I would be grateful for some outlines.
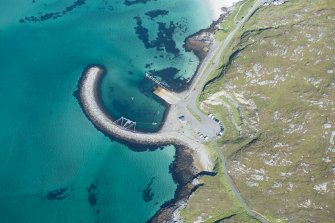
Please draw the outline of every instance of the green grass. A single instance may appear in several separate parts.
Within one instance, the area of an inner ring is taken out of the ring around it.
[[[223,170],[222,168],[221,161],[217,160],[216,168],[214,169],[219,173],[215,176],[204,176],[199,180],[205,184],[192,194],[192,196],[189,201],[187,208],[183,209],[181,212],[184,222],[193,222],[197,220],[199,216],[203,216],[204,220],[208,219],[203,222],[213,222],[232,215],[236,215],[236,218],[244,220],[240,222],[259,222],[248,216],[241,205],[238,200],[236,200],[228,183],[223,174]],[[205,213],[208,215],[201,215]],[[212,217],[207,219],[210,216]]]
[[[250,130],[242,124],[242,136],[238,135],[224,106],[210,106],[209,110],[221,120],[225,126],[225,132],[223,137],[219,139],[218,144],[226,146],[223,152],[228,159],[227,166],[232,168],[232,160],[241,162],[249,170],[243,173],[233,171],[232,174],[240,191],[251,207],[265,216],[272,222],[285,222],[284,217],[289,217],[295,222],[306,222],[306,216],[319,222],[329,222],[333,219],[330,214],[335,206],[334,198],[329,193],[334,193],[334,189],[324,194],[317,193],[313,188],[316,183],[331,182],[327,174],[330,170],[331,166],[321,160],[327,156],[334,160],[335,156],[326,150],[329,146],[329,130],[326,136],[321,127],[325,123],[335,123],[331,102],[335,96],[331,83],[335,83],[335,76],[327,74],[327,70],[334,69],[334,61],[332,49],[325,46],[334,46],[332,23],[331,18],[335,17],[334,5],[328,0],[310,2],[307,6],[303,0],[297,0],[288,2],[280,6],[271,6],[258,10],[249,20],[242,30],[237,33],[232,43],[221,57],[221,63],[227,68],[223,75],[221,69],[211,74],[211,78],[218,77],[216,81],[207,85],[199,99],[199,103],[211,95],[223,89],[241,93],[248,99],[255,101],[259,115],[258,134],[251,138],[247,137]],[[275,85],[266,85],[253,84],[244,76],[248,71],[252,71],[255,63],[262,64],[262,76],[252,78],[258,82],[274,80],[275,76],[274,68],[280,68],[285,80],[279,82]],[[267,180],[258,182],[259,187],[251,187],[246,184],[254,170],[265,169]],[[259,154],[279,155],[278,161],[289,160],[288,165],[266,165],[263,160],[270,160],[270,157],[262,158]],[[312,207],[302,208],[298,205],[308,199],[317,203],[323,210]],[[246,118],[255,116],[248,107],[241,105],[241,111]],[[286,133],[290,128],[290,124],[296,126],[303,125],[301,131]],[[308,35],[317,38],[320,33],[324,34],[320,41],[314,42],[308,40]],[[232,13],[224,25],[230,29],[233,25],[231,19]],[[298,55],[294,53],[299,46],[305,48],[302,55]],[[300,163],[305,163],[309,165],[307,174],[303,170]],[[293,175],[286,178],[280,177],[283,172],[289,172]],[[280,112],[280,120],[274,120],[274,112]],[[320,80],[318,86],[305,79]],[[241,50],[236,57],[230,58],[231,54],[237,50]],[[278,143],[290,145],[285,147],[273,148]],[[272,188],[276,182],[280,182],[282,186],[278,188]],[[322,106],[312,104],[311,101],[323,102]],[[291,183],[295,186],[292,191],[287,189]],[[225,30],[217,34],[225,37]],[[223,212],[224,217],[230,212]],[[273,40],[278,45],[274,47]],[[276,52],[279,56],[272,56]],[[237,120],[236,113],[233,118]]]
[[[323,123],[335,123],[332,104],[335,93],[331,85],[335,82],[334,74],[327,74],[327,70],[334,69],[333,51],[325,46],[334,46],[332,23],[331,18],[335,18],[335,8],[330,0],[310,2],[307,6],[303,0],[294,0],[279,6],[270,6],[259,9],[237,33],[229,46],[221,56],[221,61],[217,69],[210,74],[209,80],[216,79],[205,87],[204,91],[197,100],[198,105],[209,96],[224,89],[236,100],[232,91],[241,94],[248,100],[252,100],[256,104],[259,117],[257,129],[258,133],[250,137],[251,129],[242,122],[242,135],[238,134],[225,106],[209,106],[209,111],[217,116],[223,123],[225,127],[224,135],[217,141],[227,159],[227,165],[242,196],[247,202],[250,208],[260,213],[272,222],[286,222],[284,218],[288,217],[294,222],[307,222],[307,218],[319,222],[332,222],[332,214],[335,207],[334,188],[330,188],[330,193],[319,194],[313,188],[315,184],[326,182],[332,184],[328,174],[332,166],[321,160],[326,156],[333,160],[335,156],[326,150],[329,146],[329,130],[327,136],[322,128]],[[203,213],[212,216],[207,222],[212,222],[236,214],[230,221],[235,222],[250,222],[254,220],[249,217],[234,197],[223,175],[222,167],[217,165],[218,176],[200,178],[205,185],[194,193],[187,208],[183,210],[182,215],[187,222],[193,222]],[[275,80],[274,68],[280,68],[284,79],[275,85],[263,84],[265,85],[253,84],[246,78],[246,73],[253,70],[253,65],[257,63],[262,65],[262,75],[252,78],[258,82]],[[239,14],[232,12],[223,23],[224,30],[218,32],[216,38],[224,39],[233,28],[233,16],[240,18],[252,4],[251,1],[243,5]],[[257,187],[250,187],[246,183],[255,172],[264,169],[266,180],[259,181]],[[245,119],[255,118],[255,112],[243,104],[239,106]],[[322,209],[311,206],[305,209],[298,205],[309,199]],[[235,170],[232,161],[237,161],[245,166],[243,173]],[[317,37],[322,32],[323,38],[317,42],[308,41],[307,34]],[[287,133],[291,125],[296,126],[303,125],[302,131]],[[306,48],[301,55],[293,54],[298,47]],[[319,85],[314,85],[307,79],[320,80]],[[272,159],[276,162],[273,166],[264,163]],[[311,101],[323,102],[323,106],[311,104]],[[304,172],[302,164],[308,164],[308,173]],[[216,157],[212,147],[208,145],[212,157]],[[281,173],[292,173],[291,177],[282,177]],[[274,148],[278,142],[288,146]],[[239,120],[237,111],[234,111],[234,120]],[[280,114],[278,120],[273,120],[276,112]],[[230,57],[236,51],[240,52],[234,57]],[[285,161],[291,162],[284,165],[278,165]],[[281,187],[272,187],[279,182]],[[290,191],[290,185],[294,185]],[[210,203],[206,202],[209,197]]]
[[[204,186],[200,187],[197,191],[193,193],[186,208],[181,211],[184,222],[193,222],[197,220],[199,216],[206,218],[203,214],[211,216],[206,222],[212,222],[234,215],[233,219],[237,222],[248,222],[252,223],[257,221],[249,216],[236,198],[235,198],[228,182],[224,175],[220,159],[214,147],[209,143],[207,146],[212,160],[217,160],[216,168],[215,169],[218,173],[215,177],[207,176],[201,177],[200,181],[204,183]],[[241,2],[236,8],[235,6],[235,11],[230,15],[227,18],[222,25],[228,28],[233,29],[235,25],[227,26],[234,15],[239,20],[255,0],[249,0],[242,6],[238,16],[236,12],[242,4]],[[233,124],[230,119],[228,111],[218,109],[211,107],[212,111],[219,119],[225,123],[225,129],[233,129]],[[219,75],[221,71],[220,67],[227,62],[232,48],[229,48],[229,50],[225,50],[223,55],[220,55],[222,59],[216,70],[211,73],[209,77],[209,80]],[[219,145],[223,143],[223,141],[232,140],[236,140],[238,137],[238,132],[236,130],[226,131],[225,130],[224,135],[219,141]],[[227,99],[226,103],[231,105],[235,121],[239,124],[241,123],[237,110],[231,104]],[[200,101],[204,98],[201,94],[197,99],[196,103],[199,107]],[[189,107],[187,109],[196,117],[196,115]]]
[[[237,22],[241,20],[245,15],[248,11],[253,5],[255,1],[256,0],[245,0],[247,1],[242,1],[236,4],[233,11],[228,15],[220,25],[220,29],[216,34],[215,36],[216,40],[221,41],[223,41],[236,26]],[[236,17],[236,22],[235,20]]]
[[[243,19],[245,14],[247,14],[248,10],[252,7],[255,2],[255,0],[246,0],[245,2],[244,0],[239,8],[241,9],[237,12],[236,13],[234,17],[234,21],[237,22]]]

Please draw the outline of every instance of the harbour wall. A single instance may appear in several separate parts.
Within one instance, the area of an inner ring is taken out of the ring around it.
[[[93,66],[87,68],[82,77],[79,84],[79,96],[80,102],[84,111],[88,117],[98,129],[105,133],[106,135],[111,136],[119,140],[134,144],[138,144],[152,146],[159,146],[171,144],[184,147],[192,148],[192,145],[187,141],[190,141],[181,136],[172,132],[145,133],[135,132],[125,129],[115,123],[114,122],[103,109],[99,102],[98,91],[98,87],[101,80],[105,72],[103,68],[98,66]]]

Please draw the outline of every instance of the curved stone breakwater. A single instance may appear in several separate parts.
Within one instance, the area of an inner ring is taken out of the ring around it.
[[[176,131],[172,123],[176,122],[177,117],[174,109],[170,109],[164,125],[158,133],[148,133],[132,132],[121,127],[114,123],[113,119],[105,112],[99,101],[98,90],[99,84],[105,72],[103,68],[99,66],[89,66],[84,72],[79,83],[79,94],[77,95],[83,110],[92,123],[102,132],[108,136],[129,144],[138,144],[146,146],[160,146],[172,144],[176,146],[176,158],[172,166],[172,175],[175,181],[178,185],[174,199],[167,202],[163,206],[148,222],[174,222],[178,219],[180,209],[185,206],[191,193],[198,187],[192,183],[194,178],[212,170],[212,165],[206,152],[202,145]]]
[[[79,85],[80,91],[80,101],[84,110],[86,114],[93,123],[97,127],[103,132],[109,136],[113,136],[117,139],[131,143],[152,146],[158,146],[172,144],[177,146],[181,146],[185,147],[192,148],[191,144],[187,142],[189,140],[181,136],[173,132],[146,133],[132,132],[128,130],[124,129],[116,124],[114,122],[106,113],[101,106],[99,102],[98,93],[97,89],[100,81],[104,74],[104,69],[98,66],[88,67],[84,74]]]

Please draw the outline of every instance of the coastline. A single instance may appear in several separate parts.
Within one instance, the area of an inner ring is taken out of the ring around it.
[[[218,20],[222,14],[223,12],[222,8],[223,9],[229,8],[231,7],[236,3],[242,0],[207,0],[210,8],[213,20]]]
[[[159,136],[165,126],[162,125],[157,133],[142,133],[138,132],[133,134],[144,134],[149,137],[158,138],[158,140],[145,141],[139,140],[135,140],[131,135],[127,137],[117,137],[126,132],[126,131],[117,132],[109,130],[100,125],[101,121],[97,120],[91,112],[87,110],[87,103],[82,100],[83,96],[81,91],[83,82],[86,81],[84,73],[87,73],[89,68],[93,66],[99,67],[102,71],[100,72],[94,84],[95,89],[92,95],[96,102],[97,109],[101,110],[104,116],[109,120],[114,120],[103,108],[99,101],[98,92],[96,89],[103,75],[108,70],[100,65],[91,65],[86,67],[78,83],[78,89],[74,94],[87,117],[97,129],[111,139],[127,145],[130,150],[137,151],[153,150],[163,146],[173,144],[176,149],[175,159],[171,165],[171,173],[174,181],[177,185],[174,198],[164,203],[156,213],[148,222],[167,222],[171,221],[176,222],[180,222],[180,210],[186,206],[189,196],[197,189],[202,186],[196,183],[196,179],[203,175],[215,175],[208,168],[209,164],[205,160],[209,158],[202,159],[203,154],[198,154],[190,143],[185,143],[185,140],[176,140],[176,137]],[[218,1],[210,0],[211,8],[220,9],[215,12],[221,11],[218,20],[212,22],[210,26],[193,34],[185,39],[184,44],[186,51],[192,51],[200,59],[195,73],[190,80],[184,85],[183,89],[180,89],[180,93],[186,92],[192,85],[197,76],[199,69],[208,53],[214,50],[214,34],[218,27],[217,26],[225,17],[229,12],[227,8],[222,9],[218,5]],[[170,106],[166,106],[164,117],[164,121],[169,119],[169,115],[173,112]],[[195,164],[197,159],[200,166]],[[232,0],[231,2],[237,2],[237,0]],[[204,38],[210,41],[205,42]],[[209,50],[204,50],[206,48]]]
[[[188,80],[185,83],[182,87],[178,88],[172,88],[170,89],[177,93],[182,94],[189,90],[197,76],[199,70],[206,57],[211,51],[215,50],[213,45],[215,44],[215,39],[214,34],[219,28],[219,24],[224,20],[231,10],[230,10],[236,3],[242,0],[209,0],[208,4],[211,12],[211,16],[213,20],[211,24],[206,28],[200,30],[190,35],[185,38],[183,46],[186,52],[193,52],[196,56],[198,58],[199,62],[195,71],[194,75]]]
[[[105,71],[103,66],[95,65],[89,66],[84,70],[83,74],[78,82],[78,90],[74,94],[78,101],[86,116],[96,128],[112,140],[117,141],[126,145],[133,151],[138,151],[153,150],[166,145],[174,145],[176,149],[176,154],[170,170],[174,181],[177,185],[174,198],[164,203],[161,208],[150,221],[152,222],[161,222],[162,216],[170,218],[175,210],[180,207],[179,203],[182,201],[186,202],[191,193],[199,186],[192,184],[194,177],[210,171],[212,167],[210,161],[203,157],[197,152],[202,150],[202,146],[186,138],[172,132],[159,133],[148,133],[130,132],[117,126],[103,108],[99,102],[99,93],[97,89]],[[171,120],[171,114],[167,119]],[[160,219],[159,221],[155,221],[155,219]],[[166,215],[167,212],[171,214]]]
[[[187,52],[193,52],[199,60],[195,73],[190,80],[186,83],[182,89],[178,89],[175,91],[181,95],[191,88],[197,78],[201,66],[205,61],[206,56],[211,52],[215,51],[217,47],[215,43],[214,36],[219,27],[218,26],[225,18],[229,13],[234,4],[242,0],[227,0],[223,2],[219,0],[209,0],[209,6],[211,10],[213,21],[208,28],[202,29],[195,33],[185,38],[183,46]],[[204,175],[214,176],[218,173],[211,171],[203,171],[193,176],[192,180],[182,186],[178,180],[174,178],[177,169],[171,172],[173,177],[178,186],[175,193],[175,197],[161,206],[154,216],[147,221],[147,223],[176,222],[183,222],[179,212],[187,206],[188,200],[192,193],[204,184],[198,184],[197,179]],[[173,165],[180,163],[179,157],[176,153],[176,159],[174,160]]]

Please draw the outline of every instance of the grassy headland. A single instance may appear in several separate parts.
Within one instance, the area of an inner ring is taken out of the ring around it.
[[[335,217],[335,171],[334,167],[335,153],[335,73],[334,38],[335,6],[332,0],[309,1],[301,0],[289,0],[284,4],[276,6],[272,5],[260,8],[254,14],[235,36],[229,47],[222,56],[220,66],[213,74],[199,100],[200,106],[204,111],[214,113],[225,125],[225,134],[218,142],[226,158],[229,171],[243,197],[251,208],[260,213],[272,222],[331,222]],[[202,221],[213,222],[222,219],[222,222],[252,222],[256,220],[247,216],[241,205],[234,197],[222,173],[222,167],[218,161],[217,168],[218,174],[213,177],[200,178],[204,184],[192,196],[187,207],[181,212],[186,222]],[[252,5],[253,0],[240,2],[223,23],[217,34],[217,39],[224,39],[236,23],[235,19],[242,18],[247,8]]]

